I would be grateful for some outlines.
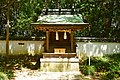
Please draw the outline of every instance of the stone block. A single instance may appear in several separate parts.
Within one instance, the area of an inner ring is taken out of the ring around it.
[[[75,58],[69,58],[71,59],[65,58],[41,58],[40,61],[41,62],[40,66],[40,70],[44,72],[68,72],[75,71],[79,71],[79,59]]]

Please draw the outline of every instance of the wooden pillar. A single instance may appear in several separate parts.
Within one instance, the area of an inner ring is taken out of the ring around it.
[[[74,50],[74,40],[73,31],[71,31],[71,52],[75,51]]]
[[[48,53],[49,49],[49,31],[46,31],[46,50]]]

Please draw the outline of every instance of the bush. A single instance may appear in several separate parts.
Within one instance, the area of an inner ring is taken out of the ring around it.
[[[117,62],[111,61],[113,62],[109,62],[110,64],[109,68],[111,72],[112,71],[119,71],[120,69],[120,65],[119,67],[120,64]]]
[[[116,79],[120,77],[120,71],[111,71],[107,73],[106,74],[101,76],[101,80],[118,80]]]
[[[13,77],[13,73],[12,70],[3,67],[0,67],[0,74],[1,76],[0,77],[2,77],[3,78],[4,76],[10,79],[11,77]],[[4,80],[4,79],[0,79],[0,80]],[[2,76],[3,76],[3,77]]]
[[[7,76],[7,75],[2,72],[0,72],[0,80],[9,80]]]
[[[90,64],[96,68],[96,71],[100,72],[104,72],[109,71],[109,68],[110,64],[108,59],[103,57],[91,57],[90,62]],[[86,59],[84,62],[84,64],[88,64],[89,60],[90,59]]]
[[[113,71],[117,71],[120,70],[119,64],[120,64],[119,62],[115,62],[113,59],[109,58],[106,56],[102,57],[91,57],[90,63],[91,61],[91,65],[95,66],[96,70],[96,71],[101,72]],[[88,64],[88,58],[84,63],[85,65],[85,63]]]
[[[94,75],[95,69],[95,67],[93,66],[83,66],[80,68],[82,73],[85,75]]]

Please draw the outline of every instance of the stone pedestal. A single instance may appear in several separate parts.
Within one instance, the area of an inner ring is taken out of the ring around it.
[[[40,70],[44,72],[68,72],[75,71],[79,71],[79,59],[75,58],[42,58],[40,59],[41,65],[40,66]]]

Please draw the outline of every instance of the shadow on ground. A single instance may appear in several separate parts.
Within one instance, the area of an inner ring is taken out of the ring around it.
[[[9,67],[8,65],[7,69],[14,69],[12,70],[17,69],[19,70],[21,67],[25,67],[33,70],[41,68],[40,67],[40,58],[42,58],[42,55],[33,55],[35,56],[27,55],[10,55],[9,58]],[[6,63],[6,57],[1,55],[0,56],[1,60],[0,58],[0,67],[6,67],[5,61]],[[33,63],[34,63],[34,64],[33,65]]]

